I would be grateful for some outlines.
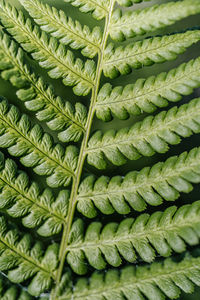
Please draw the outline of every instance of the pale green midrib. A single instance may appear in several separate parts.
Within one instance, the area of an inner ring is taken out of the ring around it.
[[[120,58],[112,60],[112,56],[106,60],[105,58],[104,62],[104,66],[110,65],[117,63],[117,64],[121,62],[123,63],[124,62],[126,63],[128,59],[143,55],[150,52],[155,52],[153,51],[159,50],[168,46],[171,44],[178,42],[182,42],[182,40],[192,41],[195,43],[200,39],[200,30],[199,32],[199,36],[198,40],[195,36],[195,39],[189,38],[188,38],[184,36],[177,40],[178,37],[180,37],[180,35],[184,35],[184,33],[182,34],[175,34],[174,39],[171,41],[164,44],[162,44],[163,40],[162,42],[162,38],[167,38],[172,36],[165,36],[159,37],[160,39],[160,45],[159,46],[155,48],[151,48],[145,51],[133,54],[134,55],[128,55],[125,57]],[[116,52],[115,52],[113,56],[117,55],[116,54]],[[186,44],[186,46],[182,45],[187,48],[188,47]],[[180,52],[176,53],[176,52],[173,54],[177,54]],[[143,43],[141,46],[142,49],[143,45]],[[152,40],[153,40],[153,38],[149,39]],[[155,38],[157,38],[156,36]],[[124,50],[126,50],[125,48]],[[167,58],[166,60],[168,60]],[[151,47],[151,44],[150,45]]]
[[[195,106],[193,109],[195,114],[191,114],[191,109],[188,109],[188,111],[182,111],[183,115],[181,117],[165,122],[165,119],[161,121],[160,122],[158,126],[158,124],[154,124],[148,128],[146,129],[139,129],[135,135],[135,137],[133,133],[128,139],[123,139],[123,141],[121,136],[119,141],[116,137],[116,140],[111,144],[103,144],[103,141],[101,146],[97,147],[92,147],[87,148],[86,153],[95,152],[98,150],[98,152],[101,151],[105,152],[104,151],[103,149],[116,147],[116,145],[121,145],[130,143],[134,143],[133,146],[136,144],[138,140],[145,140],[148,136],[158,136],[160,131],[164,129],[169,130],[171,129],[173,131],[170,127],[171,126],[181,123],[181,121],[186,121],[195,118],[195,115],[199,115],[200,114]],[[177,109],[177,115],[179,112]],[[125,134],[129,136],[129,133]],[[184,123],[183,125],[187,127]],[[140,131],[142,131],[142,135]],[[177,135],[179,136],[178,132]],[[145,142],[149,143],[148,141]],[[131,127],[130,130],[132,129]]]
[[[177,170],[175,169],[176,172],[174,172],[174,169],[168,168],[168,170],[163,172],[161,168],[161,170],[159,174],[155,177],[151,178],[147,177],[147,178],[144,182],[144,178],[142,182],[143,183],[138,184],[133,182],[131,183],[134,184],[131,188],[128,188],[128,186],[126,186],[113,192],[108,190],[104,193],[96,193],[96,191],[93,192],[95,193],[82,194],[84,195],[79,194],[77,200],[81,199],[90,198],[94,199],[102,196],[106,196],[118,194],[124,195],[123,194],[128,192],[129,193],[138,192],[139,194],[140,189],[149,187],[149,188],[154,186],[155,185],[160,182],[167,181],[171,178],[176,177],[181,177],[181,173],[182,174],[189,169],[193,170],[197,165],[197,159],[192,163],[186,161],[186,165],[181,168],[179,164],[176,166]],[[163,167],[165,166],[165,162],[162,166]],[[140,175],[139,172],[138,175]]]
[[[49,153],[50,152],[46,153],[42,150],[30,140],[21,132],[9,122],[7,121],[9,120],[4,119],[0,111],[0,118],[6,125],[8,129],[12,128],[13,131],[17,132],[18,135],[25,140],[34,148],[39,152],[45,157],[47,158],[55,164],[60,168],[64,170],[65,172],[65,174],[70,174],[71,177],[74,177],[74,173],[70,170],[68,169],[64,166],[58,161],[53,157],[51,157],[50,158]],[[28,152],[29,154],[31,151],[31,147]]]
[[[139,11],[139,13],[138,14],[136,10],[136,13],[132,15],[133,19],[131,22],[116,23],[112,23],[113,26],[114,24],[114,27],[112,31],[117,28],[124,27],[128,27],[135,24],[135,20],[137,17],[140,21],[141,19],[141,17],[146,17],[145,14],[148,14],[148,19],[148,20],[152,18],[155,20],[155,15],[156,13],[156,18],[159,20],[163,27],[166,26],[168,26],[168,24],[162,23],[162,21],[161,17],[167,12],[169,12],[169,9],[178,9],[182,8],[183,4],[182,2],[178,3],[176,3],[176,5],[178,7],[170,7],[172,6],[171,3],[169,3],[162,5],[163,4],[160,5],[161,7],[157,6],[154,10],[151,11],[146,9]],[[184,13],[178,18],[176,17],[172,19],[169,18],[170,25],[177,21],[189,15],[196,14],[198,13],[197,9],[200,9],[200,5],[194,5],[194,6],[193,10],[192,7],[190,13]],[[184,7],[184,10],[188,9],[188,2],[186,7]],[[160,28],[155,27],[154,30],[158,29]],[[149,16],[151,13],[153,15]],[[165,5],[164,9],[162,6],[164,6]],[[152,31],[151,29],[148,31]],[[158,10],[158,11],[155,10],[159,9]]]
[[[94,86],[94,82],[87,79],[81,75],[77,73],[68,66],[56,56],[55,56],[48,50],[49,49],[44,47],[42,42],[40,39],[35,39],[35,37],[34,33],[26,29],[26,25],[22,23],[23,24],[19,24],[16,21],[9,12],[8,10],[8,13],[10,17],[11,18],[13,23],[20,28],[20,31],[25,32],[26,35],[28,35],[29,41],[27,42],[32,44],[33,41],[37,46],[38,46],[42,48],[44,52],[48,53],[48,55],[58,62],[63,68],[64,65],[64,68],[68,69],[71,73],[75,74],[75,76],[79,77],[84,81],[88,82],[91,86]],[[1,7],[4,12],[4,9],[1,5]],[[8,18],[7,15],[6,18]],[[32,38],[31,40],[29,39]],[[27,43],[26,41],[25,44]],[[39,42],[41,41],[41,43]],[[5,12],[4,13],[5,15]],[[18,22],[18,19],[17,20]]]
[[[168,83],[166,79],[166,81],[162,81],[161,84],[164,84],[159,87],[155,89],[153,89],[154,86],[151,87],[152,90],[150,92],[141,94],[139,95],[134,95],[130,98],[126,98],[126,96],[120,95],[120,97],[124,99],[116,101],[108,101],[110,102],[102,101],[100,103],[100,101],[96,103],[96,107],[101,106],[112,106],[112,104],[122,103],[126,106],[126,102],[132,101],[136,99],[144,97],[155,93],[160,90],[165,89],[169,87],[172,85],[180,83],[182,84],[181,79],[185,79],[189,78],[190,75],[195,74],[199,71],[200,73],[200,65],[197,69],[197,70],[190,72],[188,72],[187,71],[187,67],[189,66],[186,66],[186,69],[182,72],[178,70],[178,72],[182,75],[185,71],[187,74],[188,75],[181,76],[177,79],[175,81],[175,78],[171,77]],[[133,104],[137,104],[138,100],[133,103]],[[154,85],[158,84],[159,83],[155,82]],[[165,78],[168,79],[168,76]],[[136,86],[133,86],[134,89]],[[144,85],[146,82],[145,80]],[[168,73],[165,74],[168,75]],[[145,87],[142,88],[145,89]],[[141,91],[142,90],[138,91],[141,92]],[[166,100],[168,100],[167,97]],[[132,91],[135,92],[134,90]],[[161,97],[163,98],[162,95]],[[155,79],[157,79],[156,77]],[[149,102],[151,102],[150,100]],[[200,60],[199,61],[200,63]],[[195,62],[196,64],[196,61]],[[148,78],[147,79],[148,81]],[[108,98],[109,100],[109,97]]]
[[[42,9],[41,5],[37,6],[34,1],[30,0],[29,2],[31,2],[33,6],[34,5],[38,10],[39,8],[41,12],[46,15],[47,19],[48,18],[55,23],[55,22],[65,30],[66,29],[72,33],[72,34],[76,36],[80,39],[84,40],[85,42],[90,44],[95,48],[97,48],[97,52],[99,48],[100,50],[99,46],[98,46],[94,43],[89,40],[85,39],[84,36],[79,35],[73,31],[71,29],[69,25],[67,23],[66,26],[63,26],[65,25],[56,18],[53,18],[52,15],[47,14],[46,10],[42,10]],[[40,18],[33,18],[36,19],[42,19]],[[38,26],[42,26],[44,25],[40,25]],[[86,44],[85,47],[87,46]],[[57,30],[59,30],[58,28]]]
[[[150,269],[149,272],[148,276],[144,273],[142,278],[137,278],[135,275],[132,282],[128,282],[121,284],[119,281],[112,286],[111,288],[99,289],[98,289],[91,293],[87,292],[88,293],[79,293],[78,297],[76,294],[72,294],[73,300],[77,300],[78,299],[82,300],[87,298],[82,298],[89,296],[89,297],[109,292],[111,292],[113,289],[116,293],[116,289],[124,290],[130,286],[133,291],[133,285],[135,285],[137,289],[138,288],[145,283],[155,283],[159,282],[159,279],[162,278],[162,280],[172,278],[173,275],[185,273],[186,277],[189,271],[198,269],[199,271],[200,267],[196,263],[200,264],[198,257],[197,259],[193,258],[192,262],[188,260],[187,266],[180,267],[181,263],[177,263],[177,264],[173,266],[174,268],[172,269],[172,266],[169,267],[167,272],[165,267],[165,269],[163,270],[159,270],[156,275],[151,273]],[[58,300],[71,300],[71,297],[70,299],[65,296],[58,297]],[[161,274],[161,271],[166,271],[166,272]],[[185,264],[186,266],[186,261]],[[193,264],[192,266],[190,265]],[[151,277],[154,276],[153,278]]]
[[[84,137],[82,143],[81,149],[79,155],[79,159],[76,171],[75,179],[73,180],[72,191],[69,204],[69,213],[66,218],[68,224],[64,228],[61,244],[59,256],[60,261],[60,265],[58,269],[56,281],[56,285],[54,290],[55,296],[59,284],[64,266],[64,263],[66,255],[66,248],[69,241],[70,233],[74,215],[75,210],[77,201],[77,197],[79,185],[81,179],[82,171],[86,156],[84,152],[88,142],[90,134],[93,118],[95,111],[95,107],[94,105],[97,100],[98,92],[100,84],[101,75],[103,71],[103,65],[102,67],[103,59],[103,53],[105,49],[109,33],[108,32],[108,24],[109,24],[115,3],[116,0],[111,0],[110,5],[109,13],[106,18],[104,32],[101,45],[102,45],[101,50],[98,61],[95,84],[93,88],[92,95],[89,112],[88,113],[88,117],[86,125],[86,132]]]
[[[0,243],[2,243],[5,247],[10,249],[11,252],[13,252],[24,260],[35,266],[38,270],[38,271],[42,270],[44,272],[48,274],[48,277],[50,274],[52,278],[54,278],[54,274],[49,271],[51,270],[48,270],[44,269],[40,262],[35,261],[29,256],[28,256],[17,249],[17,245],[16,248],[11,247],[14,245],[9,244],[5,238],[1,235],[0,236]]]
[[[69,116],[65,115],[61,109],[56,104],[56,102],[52,102],[50,98],[41,90],[37,83],[37,82],[34,81],[31,75],[26,72],[25,71],[18,62],[16,58],[11,56],[9,52],[5,50],[2,43],[0,46],[5,55],[9,57],[12,63],[16,64],[15,65],[23,76],[27,78],[38,92],[36,93],[39,95],[41,94],[47,101],[48,102],[61,114],[62,114],[64,119],[68,119],[64,122],[68,123],[75,124],[79,127],[80,127],[82,131],[85,131],[85,129],[82,125],[82,124],[73,119],[72,121]]]
[[[196,224],[200,224],[200,217],[198,214],[195,219],[194,216],[192,220],[192,221],[187,220],[187,217],[181,220],[182,222],[179,220],[178,224],[172,224],[156,225],[154,229],[147,229],[149,230],[143,229],[140,233],[139,231],[133,232],[130,232],[127,236],[126,234],[120,237],[116,236],[115,238],[115,233],[113,233],[113,235],[112,239],[102,239],[101,241],[101,236],[100,234],[99,240],[95,240],[94,242],[89,242],[85,241],[75,244],[70,245],[66,248],[69,252],[73,251],[80,250],[86,251],[88,249],[100,247],[100,248],[106,246],[117,246],[118,243],[124,242],[132,242],[133,249],[134,247],[135,240],[143,239],[144,238],[151,239],[151,236],[158,235],[162,235],[162,237],[166,238],[167,234],[170,232],[176,232],[180,230],[185,227],[188,227],[193,228]],[[148,227],[148,220],[146,226]],[[132,226],[134,227],[134,222]],[[130,230],[131,231],[131,227]]]
[[[57,218],[63,222],[65,222],[65,218],[60,216],[53,211],[48,209],[48,206],[44,206],[36,200],[35,200],[26,194],[25,194],[23,190],[20,190],[12,184],[12,181],[10,181],[6,180],[0,172],[0,181],[2,181],[6,186],[7,189],[9,185],[10,190],[13,190],[16,194],[21,195],[21,197],[26,199],[30,202],[37,206],[41,209],[45,211],[49,214],[49,217],[51,217],[53,216]],[[38,198],[40,197],[39,195]]]

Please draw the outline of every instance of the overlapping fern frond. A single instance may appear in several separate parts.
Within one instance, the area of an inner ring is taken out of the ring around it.
[[[195,285],[200,286],[200,256],[198,251],[200,235],[200,200],[190,192],[200,188],[200,150],[198,140],[200,129],[200,100],[198,90],[200,86],[200,57],[190,57],[184,60],[184,53],[199,47],[200,37],[199,24],[176,27],[176,22],[200,13],[200,0],[181,0],[154,4],[149,0],[61,0],[53,6],[48,0],[21,0],[17,2],[19,9],[9,1],[1,0],[0,5],[0,75],[15,92],[12,99],[0,98],[0,189],[0,295],[3,300],[49,299],[54,300],[162,300],[166,298],[177,299],[181,292],[192,293]],[[182,140],[195,142],[186,149]],[[149,68],[147,76],[142,70],[154,65],[154,69]],[[176,64],[172,63],[179,55],[181,60]],[[128,124],[117,121],[129,119]],[[171,207],[170,201],[177,205]]]

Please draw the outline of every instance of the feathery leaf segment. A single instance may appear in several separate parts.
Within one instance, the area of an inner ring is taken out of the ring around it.
[[[45,236],[50,236],[60,232],[64,223],[68,208],[69,191],[65,190],[60,191],[57,197],[55,198],[51,190],[47,188],[41,192],[39,184],[35,182],[31,182],[26,173],[19,171],[14,161],[10,159],[5,159],[3,154],[0,152],[0,190],[1,188],[0,197],[0,209],[5,209],[10,216],[14,218],[22,218],[23,225],[29,228],[33,228],[37,227],[38,234]]]
[[[78,102],[74,107],[69,101],[65,101],[55,94],[52,85],[46,84],[42,77],[38,77],[36,73],[29,67],[28,61],[23,50],[12,40],[11,40],[7,34],[2,31],[0,33],[0,70],[2,70],[1,75],[3,79],[8,80],[15,86],[18,88],[17,95],[20,100],[24,102],[27,109],[36,112],[36,116],[39,121],[46,121],[47,126],[52,130],[59,131],[58,136],[59,140],[63,142],[75,141],[75,142],[79,141],[85,129],[87,110],[85,106]]]
[[[200,133],[200,98],[192,100],[189,104],[185,104],[178,108],[174,107],[167,111],[163,111],[154,116],[148,116],[142,121],[136,123],[130,128],[123,128],[118,131],[112,130],[108,131],[104,134],[100,131],[98,131],[90,138],[86,152],[88,155],[88,163],[99,169],[105,169],[107,165],[106,159],[113,163],[115,165],[123,165],[128,159],[132,160],[136,160],[142,156],[153,156],[156,152],[160,153],[164,153],[168,151],[168,144],[173,145],[179,144],[181,141],[181,137],[185,138],[190,136],[194,133]]]
[[[80,185],[79,190],[77,209],[84,215],[90,218],[96,217],[97,213],[96,207],[104,214],[108,215],[115,212],[122,214],[128,214],[132,209],[138,211],[145,211],[147,204],[154,206],[162,204],[163,200],[170,201],[175,201],[180,197],[180,193],[189,193],[193,189],[192,184],[199,183],[200,181],[200,148],[194,148],[189,153],[185,152],[178,156],[173,156],[169,158],[164,162],[160,162],[151,167],[146,167],[139,171],[133,171],[124,176],[115,176],[111,178],[105,176],[101,176],[96,181],[94,176],[89,176],[84,179]]]
[[[74,86],[73,91],[78,95],[87,95],[94,85],[95,75],[95,62],[91,60],[87,60],[85,64],[80,58],[75,59],[73,52],[66,49],[64,45],[59,43],[57,39],[53,37],[49,38],[45,32],[40,30],[37,26],[32,24],[30,19],[26,19],[21,11],[19,12],[13,7],[8,4],[3,0],[0,4],[1,14],[1,21],[10,33],[22,46],[27,52],[31,53],[33,58],[39,62],[40,66],[46,69],[51,69],[48,73],[50,77],[57,79],[58,78],[62,78],[65,85]]]
[[[171,299],[175,299],[179,297],[181,292],[190,293],[194,292],[194,285],[200,286],[200,258],[187,255],[179,262],[175,262],[169,258],[164,260],[163,262],[156,262],[150,265],[137,267],[133,266],[124,267],[119,270],[110,270],[104,273],[94,272],[90,278],[80,278],[77,282],[75,288],[72,284],[70,276],[66,273],[63,277],[60,286],[58,300],[71,300],[72,298],[75,300],[90,300],[94,299],[103,300],[113,300],[117,299],[121,300],[125,299],[132,300],[134,299],[143,300],[145,296],[147,299],[154,300],[160,300],[168,298]]]
[[[7,148],[9,152],[12,156],[21,157],[20,159],[21,163],[27,167],[33,167],[34,172],[39,175],[47,176],[47,184],[52,187],[58,187],[62,185],[66,186],[69,185],[76,169],[78,156],[78,150],[75,146],[69,145],[66,149],[59,144],[54,144],[53,139],[49,134],[45,133],[42,128],[37,124],[33,126],[28,116],[24,114],[22,115],[18,109],[18,108],[13,105],[9,105],[7,101],[2,98],[0,101],[0,148]]]
[[[156,212],[151,215],[145,214],[141,214],[137,219],[127,218],[119,223],[109,223],[104,226],[99,222],[94,222],[89,225],[84,233],[84,223],[80,218],[73,224],[71,234],[71,242],[67,249],[68,251],[67,260],[69,264],[75,272],[81,275],[87,273],[87,265],[85,261],[87,260],[91,266],[99,270],[105,268],[107,263],[114,267],[118,267],[122,264],[122,259],[132,263],[139,257],[144,261],[151,262],[156,258],[156,252],[160,255],[166,257],[171,255],[172,250],[179,253],[186,251],[186,244],[193,246],[199,244],[200,230],[200,202],[195,202],[191,205],[185,205],[178,209],[174,206],[167,209],[163,212]]]
[[[0,271],[8,271],[8,279],[15,283],[21,283],[30,278],[32,279],[28,287],[28,291],[29,291],[31,295],[38,296],[44,291],[50,287],[52,283],[52,280],[55,280],[55,271],[58,263],[57,259],[58,245],[55,243],[50,246],[46,249],[45,253],[43,253],[43,248],[41,243],[37,241],[33,243],[31,236],[26,234],[22,236],[17,229],[9,229],[8,225],[3,217],[0,217]]]
[[[9,295],[15,300],[29,300],[51,290],[51,294],[46,297],[52,300],[145,300],[163,300],[166,296],[173,300],[179,296],[180,290],[192,293],[194,284],[200,285],[200,258],[188,256],[178,263],[169,259],[146,266],[134,265],[119,269],[109,269],[106,273],[94,272],[90,279],[82,277],[74,284],[74,274],[85,275],[89,268],[102,270],[110,266],[117,268],[123,263],[133,264],[138,261],[153,262],[157,255],[168,257],[174,252],[181,253],[189,246],[198,245],[200,236],[200,201],[179,207],[174,206],[148,214],[143,211],[149,206],[158,206],[164,202],[176,201],[184,193],[189,193],[195,184],[200,183],[200,148],[196,148],[139,171],[132,171],[124,176],[96,176],[85,170],[86,161],[93,166],[94,174],[100,169],[106,169],[108,164],[120,166],[131,160],[168,151],[170,145],[178,145],[182,139],[200,132],[200,98],[193,99],[189,103],[144,117],[127,128],[92,132],[94,115],[102,121],[110,121],[114,117],[125,119],[132,115],[148,114],[181,100],[183,96],[192,94],[194,89],[200,86],[200,57],[189,61],[167,72],[121,86],[115,86],[115,78],[130,73],[134,69],[174,60],[191,46],[200,41],[200,29],[194,28],[167,35],[155,36],[154,31],[173,24],[177,21],[200,12],[200,0],[184,0],[155,5],[142,9],[137,9],[137,4],[143,0],[64,0],[66,7],[71,5],[95,18],[95,27],[91,28],[65,14],[64,10],[59,10],[40,0],[18,0],[33,19],[28,18],[7,1],[1,0],[0,5],[0,65],[1,77],[17,88],[17,95],[28,110],[34,112],[38,121],[45,122],[54,135],[47,134],[42,126],[32,123],[27,115],[23,114],[4,98],[0,98],[0,148],[5,148],[11,156],[17,157],[25,167],[32,168],[37,175],[46,176],[48,188],[40,189],[38,180],[33,181],[26,173],[18,169],[18,164],[0,152],[0,271],[4,272],[9,281],[19,285],[1,287],[0,276],[0,295]],[[29,66],[34,59],[54,79],[61,79],[64,85],[71,86],[74,94],[82,97],[72,106],[67,95],[65,100],[58,96],[51,85]],[[76,210],[89,220],[101,213],[105,215],[119,214],[117,223],[99,219],[85,222],[75,215]],[[26,232],[31,229],[37,238],[34,242],[29,234],[23,234],[13,221],[17,217],[21,227],[26,227]],[[149,36],[134,42],[126,39],[145,35]],[[119,8],[119,6],[135,6],[130,11]],[[135,217],[127,215],[131,213],[144,212]],[[54,242],[60,239],[62,233],[60,246]],[[62,144],[54,142],[54,138],[59,140]],[[27,288],[21,291],[21,284]],[[91,98],[87,109],[86,104]],[[124,220],[120,215],[126,215]]]

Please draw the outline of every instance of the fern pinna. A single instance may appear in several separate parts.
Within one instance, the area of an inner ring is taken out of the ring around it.
[[[200,0],[159,1],[135,0],[59,0],[54,7],[44,0],[18,0],[13,6],[12,1],[0,0],[0,59],[1,81],[6,80],[16,91],[17,100],[0,97],[0,299],[23,300],[35,299],[68,300],[158,300],[179,298],[181,292],[192,293],[195,285],[200,286],[200,203],[194,194],[188,194],[200,184],[200,145],[186,147],[182,140],[191,141],[191,136],[200,133],[200,100],[196,89],[200,87],[200,57],[192,57],[173,66],[167,62],[174,60],[189,48],[200,41],[199,23],[183,29],[185,23],[174,23],[200,13]],[[137,69],[148,70],[145,78],[141,78]],[[160,63],[167,63],[157,69],[145,68]],[[56,87],[62,84],[63,93]]]

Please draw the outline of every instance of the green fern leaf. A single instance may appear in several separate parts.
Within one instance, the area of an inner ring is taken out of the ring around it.
[[[103,86],[98,95],[98,100],[96,104],[96,114],[98,118],[104,121],[110,121],[112,118],[112,114],[120,119],[127,119],[131,114],[138,115],[144,112],[151,113],[160,107],[164,107],[168,105],[168,101],[173,102],[181,101],[183,95],[188,95],[192,93],[194,88],[200,87],[200,60],[198,57],[196,60],[192,60],[187,63],[182,64],[177,68],[171,70],[167,73],[163,72],[156,76],[152,76],[146,79],[138,79],[135,84],[130,84],[124,87],[120,86],[112,88],[112,85],[108,83]]]
[[[63,78],[63,84],[75,87],[73,89],[76,95],[87,95],[90,91],[94,84],[95,72],[95,61],[89,60],[84,64],[82,60],[78,58],[76,59],[71,51],[68,50],[53,37],[49,38],[44,31],[40,31],[38,27],[32,25],[30,19],[25,20],[24,16],[21,11],[19,12],[14,8],[2,1],[0,8],[1,12],[0,17],[1,21],[7,29],[23,47],[28,52],[32,53],[32,57],[39,62],[41,67],[51,70],[48,73],[51,78]]]
[[[143,300],[145,295],[146,299],[155,300],[162,300],[167,298],[174,299],[179,297],[181,291],[188,293],[192,293],[194,290],[194,284],[200,287],[200,258],[196,257],[186,256],[181,262],[175,262],[170,259],[167,259],[162,262],[156,262],[151,265],[136,267],[132,266],[124,267],[120,271],[114,270],[110,270],[105,273],[101,273],[97,272],[93,273],[90,279],[86,278],[80,278],[73,289],[71,287],[71,282],[67,273],[64,277],[63,275],[62,284],[60,287],[58,300],[90,300],[95,299],[102,300],[106,299],[113,300],[117,299],[122,300],[125,298],[128,300],[138,299],[139,300]]]
[[[128,159],[132,160],[136,160],[142,156],[153,156],[156,152],[160,153],[164,153],[168,151],[168,144],[173,145],[179,144],[181,141],[180,137],[188,137],[195,133],[200,133],[200,98],[197,98],[179,108],[174,107],[168,111],[161,112],[155,116],[148,116],[143,121],[135,123],[131,128],[123,128],[118,131],[112,130],[108,131],[103,135],[101,131],[97,131],[91,138],[88,144],[87,155],[88,153],[88,163],[99,169],[105,169],[107,165],[106,159],[113,163],[115,165],[123,165]]]
[[[200,230],[200,200],[190,205],[185,205],[178,209],[174,206],[167,209],[163,212],[156,212],[151,215],[143,214],[135,219],[127,218],[120,223],[109,223],[103,227],[100,222],[91,223],[84,233],[83,231],[84,223],[80,219],[75,222],[72,227],[72,237],[71,243],[67,248],[67,260],[73,271],[81,275],[87,273],[87,266],[86,259],[93,268],[100,270],[106,268],[106,262],[114,267],[119,267],[122,262],[122,258],[127,261],[133,263],[139,256],[143,261],[152,262],[155,258],[156,252],[160,255],[166,257],[171,255],[172,250],[179,253],[186,251],[186,244],[193,246],[199,244]],[[77,234],[73,234],[74,230]]]
[[[5,160],[4,155],[0,152],[0,163],[1,167],[0,172],[0,187],[1,191],[0,196],[0,209],[6,209],[7,213],[14,218],[23,218],[22,221],[23,225],[29,228],[33,228],[37,227],[38,234],[45,236],[50,236],[60,232],[64,223],[68,208],[69,191],[64,190],[60,192],[56,199],[51,190],[45,189],[42,193],[38,183],[34,182],[31,183],[29,178],[26,173],[18,170],[14,161],[10,159]]]
[[[92,58],[97,54],[100,49],[100,47],[102,36],[100,27],[95,27],[91,33],[89,27],[85,25],[83,29],[81,24],[77,20],[73,21],[70,17],[67,18],[65,14],[62,10],[58,11],[55,7],[51,7],[46,4],[46,5],[37,0],[35,1],[24,0],[20,0],[20,1],[34,19],[41,27],[41,29],[49,33],[53,36],[59,39],[62,44],[66,45],[70,45],[71,48],[76,49],[84,49],[80,52],[86,56]]]
[[[79,8],[81,12],[86,13],[92,12],[92,16],[96,19],[99,20],[106,17],[107,16],[109,12],[110,0],[63,0],[68,3],[69,3],[74,6]]]
[[[32,300],[33,298],[32,296],[27,293],[27,291],[23,290],[23,288],[19,286],[15,285],[9,283],[4,276],[0,276],[0,294],[1,300]]]
[[[64,102],[60,97],[56,96],[52,86],[45,83],[42,77],[38,77],[30,68],[24,54],[23,50],[17,46],[15,42],[10,40],[9,36],[2,32],[0,32],[0,68],[3,72],[1,74],[2,78],[6,80],[10,80],[11,83],[18,88],[17,94],[18,98],[24,102],[27,109],[37,112],[36,117],[41,121],[46,121],[48,127],[52,130],[63,130],[57,134],[59,139],[64,142],[75,141],[75,142],[79,141],[85,129],[87,109],[80,103],[76,103],[75,107],[72,106],[70,102]]]
[[[198,54],[200,35],[198,20],[200,9],[200,0],[153,1],[145,0],[75,0],[54,1],[46,0],[1,0],[0,6],[0,74],[1,79],[0,114],[0,157],[0,298],[4,300],[158,300],[179,298],[181,292],[192,293],[195,285],[200,286],[200,259],[199,255],[200,235],[200,203],[198,195],[198,186],[200,182],[200,150],[198,139],[200,131],[200,100],[199,95],[200,79],[200,58]],[[170,205],[170,201],[174,203],[177,199],[177,207]],[[183,259],[185,249],[189,254]],[[101,121],[112,121],[107,125]],[[177,107],[173,104],[182,100]],[[177,62],[169,62],[179,57]],[[169,110],[163,110],[169,104]]]
[[[117,0],[118,3],[122,6],[127,6],[128,7],[136,3],[140,3],[144,1],[151,1],[149,0]]]
[[[183,0],[183,1],[164,3],[166,4],[158,5],[159,4],[144,9],[133,11],[127,11],[123,13],[120,9],[115,10],[112,17],[110,26],[109,31],[112,39],[120,41],[140,35],[154,31],[157,29],[171,25],[177,21],[182,19],[186,17],[200,12],[200,4],[198,0],[190,1],[192,0]],[[123,0],[118,2],[122,5],[127,4],[131,5],[131,0]]]
[[[29,118],[25,115],[21,115],[18,109],[14,105],[9,106],[8,102],[4,99],[1,99],[0,106],[0,148],[8,148],[9,153],[14,156],[21,157],[20,162],[27,167],[34,167],[34,171],[39,175],[48,175],[47,182],[49,186],[56,187],[63,185],[65,186],[69,185],[77,165],[77,161],[78,149],[74,146],[70,146],[65,149],[59,144],[55,145],[54,146],[52,137],[43,131],[39,125],[32,126]]]
[[[94,176],[87,176],[80,185],[79,192],[77,209],[84,215],[90,218],[96,217],[97,213],[94,204],[103,214],[111,214],[115,211],[121,214],[128,214],[130,211],[130,207],[137,211],[142,211],[146,209],[146,203],[155,206],[162,204],[163,200],[170,201],[174,201],[179,198],[181,192],[188,193],[193,189],[191,183],[200,183],[200,167],[199,163],[200,155],[200,148],[194,148],[189,153],[185,152],[178,156],[171,157],[164,162],[160,162],[156,164],[151,168],[147,166],[138,172],[136,171],[129,172],[125,177],[117,176],[110,178],[104,176],[100,177],[95,181]]]
[[[23,282],[29,278],[33,278],[29,285],[28,290],[31,295],[37,296],[51,286],[54,276],[54,272],[57,266],[57,256],[58,248],[56,244],[49,246],[43,256],[43,252],[41,243],[37,242],[33,245],[31,239],[29,235],[25,235],[21,238],[17,230],[9,230],[7,224],[2,216],[0,219],[0,268],[1,271],[8,271],[8,279],[15,283],[19,283]]]
[[[113,44],[109,44],[105,52],[104,63],[103,69],[105,77],[115,78],[121,74],[123,75],[131,73],[132,68],[140,68],[144,66],[149,66],[155,63],[164,63],[162,62],[173,60],[177,58],[177,55],[182,53],[189,47],[200,40],[200,30],[191,30],[184,33],[180,33],[176,34],[150,38],[130,44],[124,47],[121,46],[115,49]]]

